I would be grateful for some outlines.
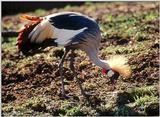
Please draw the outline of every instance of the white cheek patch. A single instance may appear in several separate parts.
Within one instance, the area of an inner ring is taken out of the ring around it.
[[[115,73],[111,70],[109,70],[107,74],[108,77],[112,77],[114,74]]]
[[[73,37],[87,29],[87,27],[85,27],[83,28],[78,30],[74,30],[62,29],[55,28],[55,36],[54,34],[55,38],[58,38],[54,41],[56,42],[60,45],[64,45],[68,44],[71,40],[72,37],[73,39]]]

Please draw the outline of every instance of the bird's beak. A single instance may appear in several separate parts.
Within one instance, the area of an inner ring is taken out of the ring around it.
[[[116,84],[117,83],[117,79],[116,79],[112,77],[108,78],[110,79],[110,83],[112,84]]]

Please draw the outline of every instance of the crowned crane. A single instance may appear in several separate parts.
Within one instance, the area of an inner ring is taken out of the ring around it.
[[[101,38],[100,29],[98,25],[95,20],[85,15],[79,13],[73,12],[60,12],[62,13],[57,13],[42,17],[32,16],[26,15],[22,15],[21,18],[24,19],[30,20],[30,23],[24,26],[24,27],[20,32],[19,30],[19,35],[17,41],[18,49],[25,55],[27,55],[33,53],[37,51],[45,48],[49,46],[62,46],[66,49],[65,50],[64,54],[59,64],[59,71],[61,79],[62,84],[61,85],[61,93],[63,97],[67,97],[66,93],[65,92],[64,82],[63,69],[63,63],[69,51],[71,51],[70,68],[72,71],[77,81],[80,88],[81,92],[85,97],[87,95],[86,94],[82,87],[80,82],[79,79],[76,74],[74,66],[74,58],[73,54],[75,49],[79,49],[85,52],[93,63],[101,68],[102,68],[102,73],[107,75],[108,79],[109,77],[111,81],[114,81],[121,75],[125,77],[129,77],[131,73],[129,65],[126,64],[126,58],[125,58],[121,56],[116,56],[107,61],[103,60],[98,57],[98,51],[100,46]]]

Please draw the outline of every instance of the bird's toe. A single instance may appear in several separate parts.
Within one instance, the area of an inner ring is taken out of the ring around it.
[[[82,93],[84,97],[88,97],[87,98],[91,96],[95,96],[95,92],[93,91],[89,91],[91,92],[86,92]]]
[[[64,99],[69,99],[71,97],[65,94],[61,94],[61,98]]]

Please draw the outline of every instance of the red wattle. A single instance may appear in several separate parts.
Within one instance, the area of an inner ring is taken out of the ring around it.
[[[102,74],[105,75],[106,75],[107,71],[106,69],[102,69]]]

